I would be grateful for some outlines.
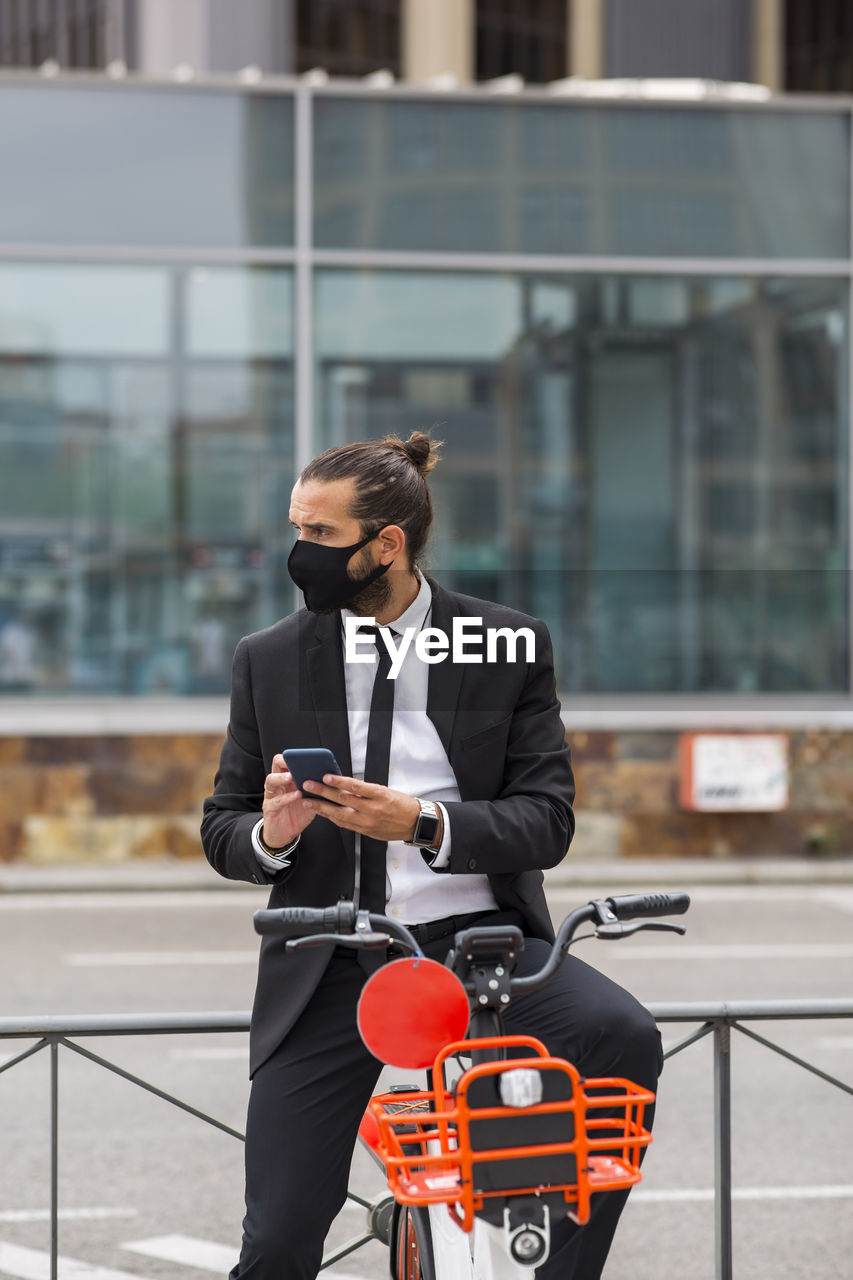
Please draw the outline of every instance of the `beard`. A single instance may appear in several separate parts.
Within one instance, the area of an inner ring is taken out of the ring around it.
[[[360,617],[376,617],[385,611],[392,596],[391,583],[386,575],[370,583],[359,592],[347,606],[352,613]]]
[[[310,611],[319,616],[326,616],[339,612],[341,608],[346,608],[355,615],[361,617],[375,617],[384,612],[392,596],[392,590],[388,572],[365,586],[351,599],[339,605],[314,609]],[[359,554],[356,573],[349,575],[355,583],[361,578],[367,578],[374,568],[366,547]]]

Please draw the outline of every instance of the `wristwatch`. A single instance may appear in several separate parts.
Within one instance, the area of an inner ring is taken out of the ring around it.
[[[411,847],[426,848],[433,845],[439,833],[440,827],[440,815],[436,804],[431,801],[419,799],[420,812],[417,820],[412,838],[402,842]]]

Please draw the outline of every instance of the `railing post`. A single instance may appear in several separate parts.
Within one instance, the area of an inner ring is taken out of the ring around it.
[[[731,1116],[730,1023],[724,1018],[716,1022],[714,1033],[714,1094],[715,1118],[715,1280],[732,1280],[732,1185]]]
[[[50,1203],[51,1241],[50,1250],[50,1280],[58,1280],[58,1111],[59,1107],[58,1084],[58,1044],[55,1040],[50,1042],[50,1084],[51,1094],[50,1111],[51,1133],[51,1180]]]

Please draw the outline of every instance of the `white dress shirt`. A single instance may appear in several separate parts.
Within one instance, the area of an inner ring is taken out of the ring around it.
[[[406,923],[420,923],[449,916],[498,909],[487,876],[478,874],[452,876],[440,873],[449,863],[452,834],[444,802],[461,799],[454,773],[435,726],[426,714],[429,666],[417,656],[413,642],[408,648],[396,679],[388,787],[440,805],[444,828],[442,844],[433,865],[429,867],[418,850],[399,841],[388,841],[386,860],[387,915]],[[371,696],[378,661],[374,653],[369,662],[344,662],[352,776],[363,778]],[[388,626],[400,635],[408,628],[420,630],[429,625],[432,601],[429,583],[421,576],[419,593],[408,609]],[[264,867],[277,871],[284,865],[261,850],[257,839],[260,823],[253,832],[255,852]],[[365,622],[347,610],[342,610],[342,627],[348,618]],[[361,654],[370,653],[370,645],[364,636],[359,647]],[[357,869],[360,861],[360,836],[356,833]]]

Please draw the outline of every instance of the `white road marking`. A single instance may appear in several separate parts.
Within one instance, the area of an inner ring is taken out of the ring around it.
[[[93,1207],[92,1208],[60,1209],[57,1214],[60,1221],[103,1220],[129,1218],[137,1216],[138,1210],[134,1208],[123,1208]],[[13,1223],[50,1221],[50,1209],[38,1209],[34,1210],[0,1210],[0,1222]]]
[[[0,911],[18,912],[48,910],[66,911],[198,907],[228,907],[241,906],[252,911],[269,896],[269,886],[247,886],[240,888],[137,890],[77,890],[41,892],[0,892]],[[688,888],[692,902],[722,902],[751,903],[796,901],[822,904],[853,914],[853,889],[847,886],[808,886],[804,885],[695,885]],[[574,903],[596,897],[608,897],[614,892],[612,886],[603,888],[596,895],[594,887],[548,885],[548,899],[561,902],[568,898]],[[630,868],[626,863],[625,882],[629,886]]]
[[[846,887],[838,887],[836,888],[826,888],[817,892],[816,896],[818,901],[822,904],[853,914],[853,889]]]
[[[154,951],[103,952],[85,953],[70,953],[64,956],[64,964],[74,967],[166,967],[258,964],[258,950],[254,950]]]
[[[821,960],[853,958],[853,943],[804,943],[682,944],[674,940],[664,945],[647,944],[611,943],[606,955],[619,959],[660,961],[687,960]],[[258,950],[241,950],[133,951],[70,953],[65,955],[64,963],[72,967],[170,967],[257,964]]]
[[[0,892],[0,911],[64,910],[68,911],[197,907],[242,907],[252,911],[269,896],[269,886],[247,886],[241,888],[134,890],[77,890],[42,892]],[[695,885],[687,887],[693,902],[750,903],[777,902],[818,903],[853,914],[853,889],[847,886],[765,885]],[[594,897],[608,897],[614,892],[612,886],[603,888],[596,895],[594,887],[555,885],[548,885],[548,899],[561,902],[567,898],[574,903]],[[625,866],[625,884],[630,885],[630,867]]]
[[[269,886],[249,886],[241,890],[186,890],[138,891],[134,890],[93,892],[70,890],[66,892],[5,893],[0,890],[0,910],[17,911],[50,910],[113,910],[117,908],[146,909],[165,907],[232,907],[240,904],[249,912],[265,901],[269,893]]]
[[[837,1036],[833,1037],[820,1037],[817,1041],[817,1047],[823,1049],[836,1049],[853,1050],[853,1036]]]
[[[50,1253],[0,1242],[0,1273],[21,1280],[51,1280]],[[61,1256],[57,1259],[59,1280],[143,1280],[139,1275],[97,1266],[71,1258]]]
[[[747,883],[723,885],[698,884],[682,886],[689,894],[692,903],[734,903],[746,906],[756,903],[774,903],[795,901],[799,903],[820,901],[832,905],[831,896],[836,891],[826,886],[803,884],[769,884]]]
[[[234,1248],[178,1234],[173,1234],[136,1241],[121,1245],[124,1249],[162,1260],[186,1265],[221,1274],[232,1269],[236,1260],[236,1252]],[[322,1276],[331,1280],[363,1280],[363,1278],[333,1268],[322,1271]]]
[[[629,860],[622,862],[623,880],[620,885],[569,884],[549,883],[546,875],[545,889],[549,901],[568,902],[577,905],[598,898],[606,898],[632,892],[642,893],[648,891],[687,891],[692,905],[726,903],[746,907],[752,904],[777,903],[816,904],[835,906],[842,910],[853,911],[853,891],[846,885],[836,887],[830,884],[802,883],[772,884],[755,883],[707,884],[679,883],[677,877],[669,874],[662,876],[660,882],[648,887],[632,884]]]
[[[169,1057],[175,1060],[186,1061],[206,1061],[235,1060],[248,1061],[248,1045],[241,1048],[217,1047],[186,1049],[174,1049],[169,1051]]]
[[[732,1199],[742,1201],[812,1200],[853,1198],[853,1184],[840,1184],[820,1186],[759,1187],[733,1188]],[[713,1187],[698,1189],[638,1189],[631,1194],[631,1202],[713,1202],[715,1194]]]
[[[166,1261],[192,1266],[226,1275],[233,1269],[239,1254],[239,1247],[227,1246],[178,1234],[172,1234],[125,1243],[121,1247],[125,1250]]]
[[[681,960],[824,960],[853,958],[853,944],[843,943],[691,944],[681,944],[677,938],[665,945],[649,945],[613,943],[608,947],[607,956],[635,961],[642,960],[666,960],[677,963]]]

